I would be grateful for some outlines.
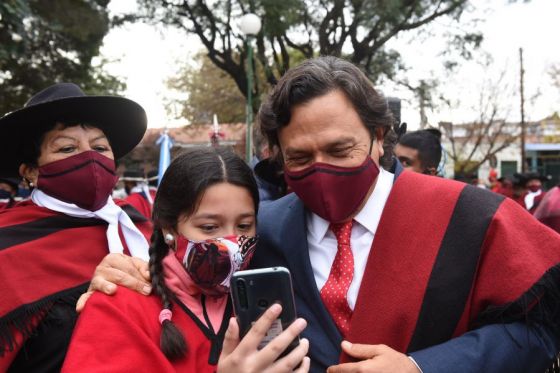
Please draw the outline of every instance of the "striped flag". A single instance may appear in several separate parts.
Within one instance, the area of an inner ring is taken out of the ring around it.
[[[168,130],[166,129],[161,135],[156,142],[156,145],[160,145],[160,152],[158,174],[158,185],[159,185],[164,174],[171,161],[171,155],[170,151],[173,146],[173,142],[168,134]]]

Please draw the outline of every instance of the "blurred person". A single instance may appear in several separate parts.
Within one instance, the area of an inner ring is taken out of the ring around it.
[[[491,168],[489,173],[488,180],[489,182],[488,187],[492,192],[496,192],[496,194],[501,187],[501,182],[499,178],[498,179],[498,174],[496,170],[492,168]]]
[[[136,188],[140,185],[146,182],[143,172],[138,169],[127,169],[123,172],[123,176],[119,179],[123,184],[126,194],[129,195],[136,192],[140,192],[143,190]]]
[[[554,187],[547,192],[542,199],[539,205],[535,210],[534,217],[544,224],[555,230],[556,232],[560,233],[560,184]]]
[[[134,170],[126,170],[120,180],[124,182],[125,190],[127,194],[125,201],[136,208],[142,215],[149,219],[151,218],[153,202],[154,204],[155,191],[150,189],[147,179],[142,171],[132,169]]]
[[[153,170],[148,171],[147,176],[148,187],[151,195],[153,200],[155,200],[155,196],[157,191],[158,183],[158,170],[155,169]]]
[[[16,198],[18,191],[19,179],[15,178],[11,178],[0,178],[0,211],[10,208],[16,203]]]
[[[514,198],[514,188],[513,181],[510,179],[506,177],[502,177],[498,179],[497,180],[497,181],[494,192],[505,196],[509,198]]]
[[[146,129],[146,113],[137,103],[121,97],[85,95],[79,87],[70,83],[60,83],[47,88],[33,96],[23,107],[0,118],[0,128],[3,135],[0,139],[0,175],[21,175],[32,189],[31,198],[0,214],[0,281],[2,288],[0,299],[0,371],[21,372],[55,372],[60,371],[77,315],[75,310],[77,297],[86,290],[94,268],[107,253],[130,254],[145,260],[149,258],[147,237],[150,232],[146,220],[122,201],[114,201],[110,196],[117,179],[115,171],[115,160],[125,155],[139,143]]]
[[[544,196],[544,192],[542,183],[548,180],[548,178],[537,173],[531,172],[523,175],[526,192],[523,198],[526,209],[533,213],[536,209]]]
[[[261,202],[276,200],[285,194],[283,179],[282,174],[278,174],[278,166],[272,156],[272,150],[269,146],[268,142],[261,132],[259,126],[255,126],[253,130],[253,138],[255,153],[250,164],[254,171],[259,191],[259,197]]]
[[[423,173],[429,175],[437,175],[442,152],[441,141],[441,133],[436,130],[439,134],[439,138],[433,130],[421,130],[407,133],[406,133],[399,138],[394,150],[395,155],[405,169],[409,169],[415,172]]]

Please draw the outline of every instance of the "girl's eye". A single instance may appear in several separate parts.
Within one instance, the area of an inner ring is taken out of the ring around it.
[[[217,229],[217,226],[215,225],[203,225],[199,227],[203,232],[208,233],[209,233]]]
[[[242,223],[238,225],[238,229],[242,231],[247,231],[253,228],[253,223]]]

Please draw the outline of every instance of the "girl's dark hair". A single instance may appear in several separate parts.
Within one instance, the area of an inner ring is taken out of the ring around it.
[[[154,291],[161,297],[163,308],[172,309],[171,294],[164,281],[163,268],[162,262],[169,252],[169,248],[164,239],[162,229],[177,231],[177,222],[181,216],[188,216],[195,212],[206,189],[212,185],[224,182],[246,188],[251,195],[254,203],[255,214],[258,210],[259,198],[257,185],[251,169],[244,161],[228,149],[218,148],[196,148],[184,152],[173,160],[162,179],[155,198],[152,217],[154,225],[154,230],[151,241],[149,266]],[[170,321],[163,321],[160,342],[160,347],[167,358],[171,360],[183,357],[187,352],[187,345],[184,337],[180,330]]]
[[[372,141],[376,136],[376,130],[380,128],[385,136],[384,146],[385,152],[382,164],[389,167],[391,160],[392,146],[396,139],[392,129],[394,121],[386,99],[375,90],[372,83],[358,67],[343,59],[331,56],[324,56],[305,61],[296,67],[287,71],[280,79],[260,108],[258,118],[261,129],[268,139],[270,146],[279,146],[278,132],[290,122],[293,108],[335,90],[343,92],[354,107],[364,125],[370,134]]]

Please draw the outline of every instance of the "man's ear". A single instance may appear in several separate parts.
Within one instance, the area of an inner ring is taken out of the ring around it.
[[[385,131],[381,128],[377,128],[376,130],[375,128],[375,137],[373,141],[376,143],[378,151],[379,156],[379,160],[384,154],[384,147],[383,149]],[[372,153],[373,151],[373,146],[372,148]]]
[[[30,185],[31,186],[37,186],[38,174],[38,168],[36,167],[25,164],[21,164],[19,168],[19,173]]]

